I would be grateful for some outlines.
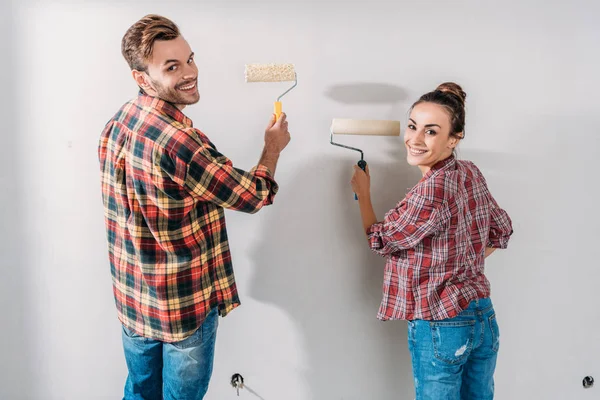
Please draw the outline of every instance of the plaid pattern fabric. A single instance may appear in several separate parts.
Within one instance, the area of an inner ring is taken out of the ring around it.
[[[240,304],[235,283],[224,217],[224,208],[250,213],[257,212],[261,207],[271,204],[278,188],[268,169],[260,164],[248,173],[233,167],[231,161],[221,154],[203,133],[193,127],[192,121],[173,105],[156,98],[141,94],[137,98],[125,104],[107,124],[101,135],[98,149],[113,290],[119,317],[124,326],[142,336],[166,342],[180,341],[197,330],[210,310],[217,307],[222,317]]]
[[[368,231],[371,250],[386,257],[382,301],[378,314],[378,319],[437,320],[456,317],[473,299],[488,297],[490,293],[490,284],[484,274],[484,253],[486,247],[505,248],[512,233],[512,223],[507,213],[499,207],[489,191],[485,179],[479,169],[470,161],[457,161],[453,156],[436,164],[405,197],[397,206],[386,214],[383,222],[374,224]]]

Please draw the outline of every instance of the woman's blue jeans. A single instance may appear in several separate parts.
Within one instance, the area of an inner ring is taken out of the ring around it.
[[[437,321],[413,320],[408,322],[408,342],[411,355],[416,395],[416,400],[491,400],[494,396],[494,373],[499,345],[499,331],[493,306],[489,298],[473,300],[466,309],[454,318]]]

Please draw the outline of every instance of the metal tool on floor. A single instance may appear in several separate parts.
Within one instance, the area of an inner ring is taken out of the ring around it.
[[[244,380],[242,376],[238,373],[237,373],[232,376],[231,381],[231,385],[235,388],[237,392],[237,396],[239,396],[239,390],[244,388]]]

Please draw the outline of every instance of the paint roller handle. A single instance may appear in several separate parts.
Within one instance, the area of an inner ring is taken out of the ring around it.
[[[366,172],[366,165],[367,165],[366,161],[362,160],[359,160],[357,164],[362,170]],[[355,192],[354,198],[355,196],[355,200],[358,200],[358,197]]]
[[[275,121],[279,120],[280,117],[282,113],[282,104],[280,101],[276,101],[275,103],[274,101],[274,113],[276,117]]]

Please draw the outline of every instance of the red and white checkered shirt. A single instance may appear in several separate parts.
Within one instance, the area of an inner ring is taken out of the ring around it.
[[[387,258],[385,267],[382,302],[378,314],[379,320],[404,319],[438,320],[456,317],[473,299],[489,297],[490,285],[484,274],[485,247],[506,248],[512,232],[512,223],[507,213],[499,207],[489,191],[484,176],[471,161],[458,161],[452,156],[433,166],[397,206],[386,214],[384,220],[371,226],[368,231],[370,246],[373,251]]]

